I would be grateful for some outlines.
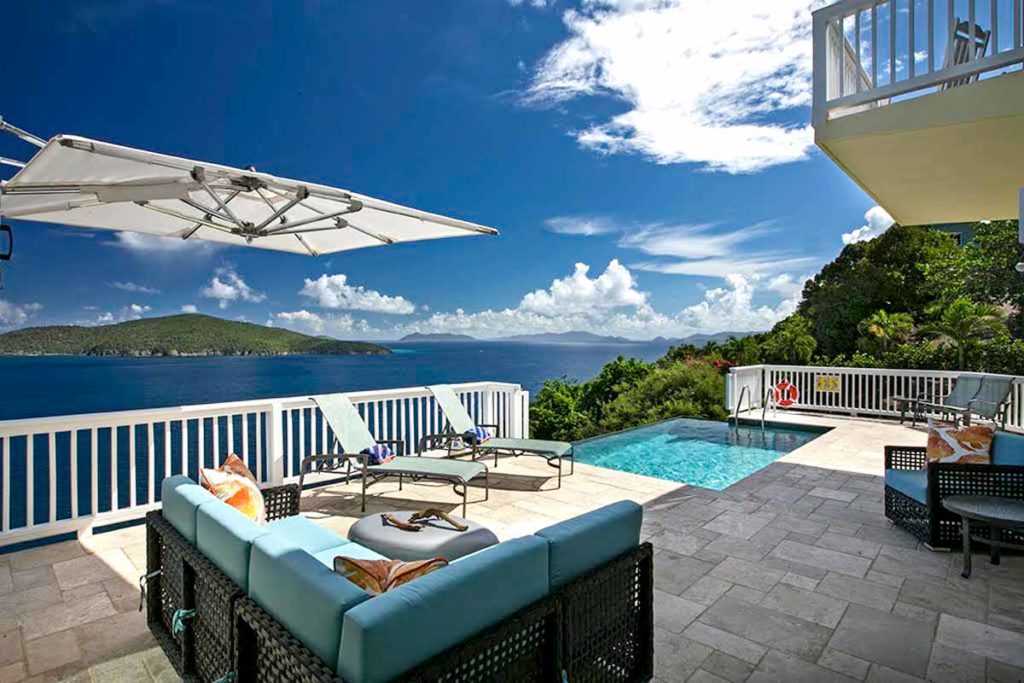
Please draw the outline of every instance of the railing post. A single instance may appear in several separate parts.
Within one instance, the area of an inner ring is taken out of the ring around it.
[[[824,14],[816,13],[812,19],[812,66],[813,70],[812,123],[816,128],[827,121],[828,75],[827,55],[828,41],[828,19]]]
[[[268,483],[275,485],[282,485],[284,478],[284,460],[285,456],[282,429],[283,410],[280,402],[272,402],[268,411],[266,440],[267,444],[267,454],[268,470],[267,475]]]
[[[726,377],[725,388],[725,407],[728,415],[733,415],[735,407],[734,405],[735,395],[736,371],[736,367],[730,367]]]
[[[522,390],[515,390],[512,395],[511,418],[511,424],[509,429],[511,438],[528,438],[529,430],[529,392]]]
[[[482,403],[481,410],[481,418],[480,422],[483,424],[498,424],[495,419],[494,402],[494,391],[490,387],[481,391],[481,399]],[[500,433],[500,425],[495,436],[507,436]]]

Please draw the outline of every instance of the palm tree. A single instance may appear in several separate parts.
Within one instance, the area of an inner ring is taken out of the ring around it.
[[[913,318],[907,313],[895,313],[891,314],[884,310],[878,310],[859,323],[858,330],[866,341],[871,345],[876,345],[880,347],[883,354],[889,351],[892,343],[901,344],[909,340],[913,334],[914,330]]]
[[[935,337],[936,344],[954,347],[957,351],[958,369],[964,370],[966,347],[971,341],[992,336],[1006,330],[1004,310],[992,304],[975,302],[965,297],[959,297],[942,309],[938,321],[922,329]]]

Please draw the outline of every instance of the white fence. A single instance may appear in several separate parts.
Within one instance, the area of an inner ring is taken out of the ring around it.
[[[843,0],[816,11],[813,16],[813,54],[814,88],[813,117],[815,126],[831,118],[887,104],[892,100],[934,91],[939,88],[964,84],[984,73],[1006,69],[1024,61],[1022,0]],[[959,53],[948,49],[958,31],[957,24],[961,24]],[[973,49],[969,49],[971,36],[975,36]]]
[[[307,397],[288,398],[20,420],[0,421],[0,546],[67,533],[87,531],[95,527],[135,519],[159,505],[160,483],[165,476],[181,473],[197,478],[199,467],[214,467],[232,452],[243,458],[260,483],[297,482],[301,457],[330,451],[334,436],[320,412]],[[423,387],[348,393],[377,439],[404,439],[407,454],[413,451],[421,436],[442,432],[446,421],[429,392]],[[483,382],[452,385],[477,422],[499,425],[498,435],[516,437],[529,435],[529,395],[516,384]]]
[[[851,415],[900,416],[899,407],[893,397],[913,397],[925,394],[940,402],[951,390],[955,379],[964,373],[946,371],[771,365],[733,367],[727,379],[726,402],[729,413],[763,410],[769,391],[784,380],[796,386],[798,397],[790,409]],[[1007,425],[1019,429],[1024,428],[1024,377],[1015,377],[1010,396]]]

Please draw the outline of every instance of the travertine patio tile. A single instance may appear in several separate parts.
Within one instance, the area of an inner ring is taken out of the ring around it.
[[[871,582],[896,588],[900,588],[905,580],[904,577],[893,576],[889,574],[871,569],[864,578]]]
[[[75,629],[82,652],[83,660],[91,665],[112,657],[118,657],[142,651],[151,646],[155,642],[149,631],[144,612],[130,611],[111,615],[84,625]]]
[[[787,571],[785,575],[780,579],[780,583],[786,584],[807,590],[814,590],[820,582],[820,580],[798,574],[793,572]]]
[[[656,631],[655,646],[655,670],[661,679],[673,681],[685,681],[700,665],[711,652],[711,648],[678,634],[660,630]]]
[[[729,683],[728,679],[723,678],[717,675],[713,674],[702,668],[696,671],[687,679],[687,683]]]
[[[75,632],[67,630],[33,640],[29,640],[25,646],[29,673],[33,676],[74,663],[80,660],[81,654]]]
[[[41,566],[13,572],[12,577],[15,590],[24,590],[46,585],[56,583],[56,579],[52,567],[48,565]]]
[[[898,589],[864,580],[830,572],[819,584],[816,588],[817,592],[864,606],[887,612],[891,610],[898,596]]]
[[[867,558],[875,558],[881,549],[881,544],[852,536],[827,532],[819,537],[814,544],[821,547],[849,554]]]
[[[781,514],[776,519],[771,522],[771,526],[789,531],[816,537],[819,536],[826,531],[828,525],[822,522],[812,520],[788,514]]]
[[[22,660],[2,667],[0,667],[0,683],[19,683],[27,678],[28,675],[26,665]]]
[[[1024,583],[1012,582],[1001,580],[992,580],[989,586],[988,605],[989,609],[988,622],[993,625],[1012,630],[1024,632]]]
[[[931,649],[933,628],[923,622],[857,605],[850,604],[828,644],[832,648],[916,676],[923,676],[926,671]]]
[[[911,550],[887,545],[883,545],[878,556],[871,565],[872,569],[888,574],[907,578],[912,577],[930,576],[940,579],[944,579],[949,569],[949,555],[922,550]]]
[[[933,645],[927,673],[927,679],[936,683],[984,683],[986,676],[986,662],[985,657],[940,644]]]
[[[927,609],[978,621],[985,621],[987,614],[987,604],[964,590],[964,586],[951,585],[943,581],[914,578],[907,578],[903,584],[898,597],[899,601]]]
[[[25,659],[20,629],[12,629],[0,633],[0,667]]]
[[[753,604],[758,604],[765,598],[766,592],[739,585],[733,585],[730,589],[723,597],[742,601]]]
[[[115,609],[107,595],[104,593],[92,595],[70,603],[57,605],[21,615],[20,619],[23,635],[27,641],[88,623],[116,613]]]
[[[988,683],[1019,683],[1024,680],[1024,667],[1017,667],[989,658],[986,661],[986,674]]]
[[[10,566],[12,570],[18,571],[45,565],[51,565],[66,560],[85,555],[86,551],[80,544],[74,541],[67,541],[53,544],[18,552],[12,556]]]
[[[870,560],[845,553],[794,542],[785,539],[772,551],[771,555],[787,561],[797,562],[856,577],[862,578],[871,566]]]
[[[831,670],[858,680],[863,680],[867,676],[871,663],[867,661],[827,647],[819,659],[818,664]]]
[[[835,628],[846,609],[848,602],[785,584],[780,583],[771,589],[760,603],[763,607],[811,622],[831,629]]]
[[[716,650],[707,657],[701,665],[701,669],[705,670],[727,681],[734,683],[741,683],[746,680],[755,667],[750,663]]]
[[[690,557],[673,553],[668,551],[658,550],[654,559],[654,567],[655,585],[664,591],[678,595],[682,593],[713,568],[712,564]]]
[[[935,638],[937,643],[987,657],[1020,668],[1024,668],[1024,634],[945,614],[941,614]]]
[[[908,603],[897,601],[891,610],[893,614],[907,617],[926,623],[933,628],[937,625],[939,612]]]
[[[857,498],[858,494],[852,492],[844,491],[833,488],[828,488],[821,486],[817,486],[807,493],[807,495],[850,503]]]
[[[798,657],[774,650],[770,650],[750,677],[747,683],[849,683],[856,680],[802,659]]]
[[[6,595],[14,590],[14,585],[12,571],[9,565],[5,564],[0,565],[0,596]]]
[[[751,541],[733,536],[724,535],[706,544],[703,549],[702,559],[710,559],[709,553],[714,553],[725,556],[736,557],[751,562],[759,562],[771,548],[761,548]]]
[[[807,493],[807,491],[790,486],[774,483],[770,483],[753,492],[754,497],[780,502],[793,503],[804,497]]]
[[[830,637],[830,629],[752,604],[725,596],[699,617],[698,621],[713,627],[724,630],[759,644],[791,653],[812,661],[816,660]]]
[[[700,578],[690,586],[687,590],[682,593],[682,597],[704,605],[708,605],[712,604],[728,591],[734,584],[719,578],[705,575]]]
[[[728,557],[711,570],[710,575],[717,578],[758,590],[767,591],[784,576],[785,572],[759,564],[752,563],[735,557]]]
[[[119,548],[56,563],[52,566],[61,590],[67,590],[90,583],[100,582],[110,579],[121,578],[128,581],[138,578],[137,572],[134,566],[123,552]]]
[[[655,588],[654,603],[654,616],[655,624],[660,628],[676,633],[680,633],[706,609],[705,605],[659,590]]]
[[[911,675],[873,662],[870,668],[867,679],[867,683],[925,683],[925,679],[920,677]]]
[[[702,527],[704,529],[744,539],[748,539],[762,529],[774,519],[774,515],[747,514],[733,511],[727,511],[713,519]]]
[[[685,630],[683,635],[716,650],[720,651],[752,664],[757,664],[768,649],[761,645],[723,630],[705,624],[698,620],[694,622]]]
[[[51,606],[62,604],[61,592],[56,585],[46,585],[37,588],[16,591],[0,598],[0,621],[5,617],[11,617],[38,610]]]
[[[652,537],[652,541],[658,548],[671,551],[683,555],[692,555],[705,546],[714,539],[715,535],[707,532],[696,532],[688,533],[667,529]]]

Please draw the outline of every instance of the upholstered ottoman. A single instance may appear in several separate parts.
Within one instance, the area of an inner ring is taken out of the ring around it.
[[[459,531],[442,520],[433,520],[417,523],[423,525],[420,531],[406,531],[385,522],[379,512],[367,516],[355,523],[350,529],[348,535],[349,540],[371,549],[389,558],[409,561],[439,557],[452,561],[498,543],[498,539],[492,531],[476,523],[451,515],[452,519],[469,527],[464,531]],[[396,511],[387,513],[402,521],[407,521],[414,513],[410,511]]]

